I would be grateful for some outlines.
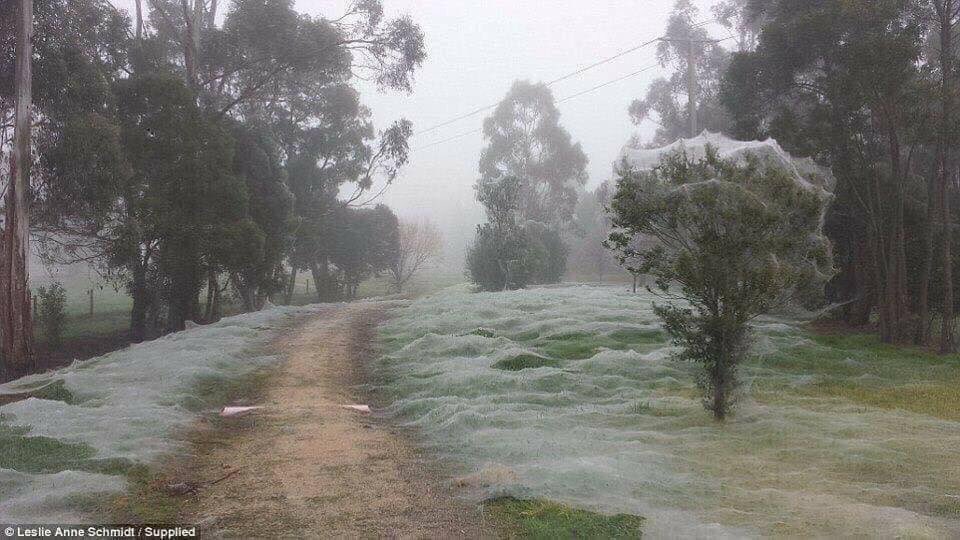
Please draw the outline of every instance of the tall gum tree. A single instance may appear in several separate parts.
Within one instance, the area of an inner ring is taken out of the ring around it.
[[[32,83],[32,46],[34,31],[33,0],[19,0],[16,18],[17,30],[14,93],[13,149],[10,154],[9,179],[5,187],[4,202],[4,221],[0,284],[0,340],[5,370],[14,374],[29,372],[33,367],[31,297],[29,286],[29,215],[28,211],[31,167],[33,158],[31,153]]]
[[[518,213],[521,221],[531,220],[552,226],[562,226],[571,220],[579,189],[587,182],[587,158],[579,143],[573,143],[571,136],[559,123],[560,114],[551,91],[546,85],[517,80],[491,115],[484,121],[483,132],[488,142],[481,155],[479,169],[481,177],[477,186],[496,181],[505,176],[515,176],[520,182]]]

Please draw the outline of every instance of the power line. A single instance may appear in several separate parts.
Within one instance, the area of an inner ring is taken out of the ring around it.
[[[619,52],[615,54],[583,67],[545,83],[548,87],[573,77],[627,55],[640,49],[662,40],[665,36],[660,36]],[[415,136],[431,132],[456,122],[476,115],[496,107],[500,102],[498,102],[481,107],[474,110],[416,132],[411,135]],[[697,28],[716,21],[713,19],[709,19],[692,25],[691,28]]]
[[[477,128],[472,130],[455,135],[426,145],[411,149],[413,151],[417,151],[426,149],[435,146],[472,134],[481,132],[483,128]]]
[[[605,82],[580,92],[558,99],[556,103],[559,104],[590,93],[621,81],[628,79],[655,68],[659,67],[659,64],[652,64],[633,72],[617,78]],[[482,132],[482,128],[477,128],[464,132],[418,147],[411,149],[411,151],[418,151],[426,149],[476,133]],[[714,44],[736,38],[732,35],[719,40],[711,40]],[[456,120],[452,120],[447,122],[449,123]],[[485,110],[484,108],[477,111]]]
[[[558,104],[588,94],[605,87],[622,81],[658,67],[658,64],[653,64],[623,76],[605,82],[583,91],[562,98],[556,101]],[[419,147],[412,149],[413,151],[417,151],[429,148],[472,134],[481,132],[483,128],[479,128],[468,131]]]
[[[659,66],[658,64],[654,64],[623,76],[603,83],[588,89],[569,96],[564,97],[556,101],[558,104],[592,92],[599,89],[635,76],[646,71],[653,69]]]

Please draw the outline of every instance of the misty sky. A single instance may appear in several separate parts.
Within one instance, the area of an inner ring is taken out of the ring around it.
[[[402,116],[414,122],[415,132],[500,100],[515,79],[550,80],[658,36],[663,32],[674,0],[400,0],[384,0],[389,15],[408,13],[424,30],[429,57],[417,75],[413,94],[378,93],[373,85],[361,85],[364,102],[371,107],[378,127]],[[430,215],[461,241],[465,241],[483,217],[474,200],[472,187],[478,175],[477,166],[483,142],[479,132],[418,151],[419,147],[481,127],[486,112],[413,138],[411,160],[384,199],[402,215]],[[626,112],[630,101],[643,95],[649,83],[664,72],[657,68],[560,104],[561,122],[589,156],[590,186],[610,178],[611,166],[623,144],[634,131],[649,139],[656,125],[633,126]],[[557,100],[657,63],[652,45],[551,87]],[[344,0],[297,0],[297,10],[330,16],[343,10]],[[711,1],[701,0],[702,20],[709,18]]]
[[[663,33],[674,0],[384,0],[388,16],[408,13],[424,30],[429,57],[415,76],[414,93],[378,93],[374,85],[361,83],[362,100],[372,109],[378,129],[399,118],[408,118],[418,131],[501,100],[514,80],[548,81],[649,40]],[[479,132],[419,151],[419,147],[481,127],[484,113],[411,139],[411,160],[382,200],[404,217],[430,216],[446,230],[450,244],[461,244],[471,237],[476,224],[484,218],[472,194],[483,137]],[[643,95],[651,80],[665,73],[659,67],[559,105],[562,124],[582,146],[589,159],[590,186],[609,178],[612,164],[623,144],[635,131],[648,140],[656,127],[650,122],[638,127],[631,124],[626,111],[630,101]],[[657,63],[652,45],[551,87],[558,100]],[[318,16],[336,17],[342,14],[347,0],[295,0],[296,10]],[[698,0],[702,20],[709,19],[712,0]],[[115,4],[132,12],[132,0],[113,0]],[[725,33],[714,24],[710,31],[720,38]],[[459,257],[457,248],[450,255]]]

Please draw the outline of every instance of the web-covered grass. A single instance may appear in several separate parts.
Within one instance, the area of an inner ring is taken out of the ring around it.
[[[109,505],[103,501],[126,490],[129,479],[137,483],[159,459],[182,452],[187,446],[181,437],[201,415],[212,413],[229,398],[239,382],[277,359],[263,346],[280,330],[319,308],[277,308],[225,319],[218,323],[172,334],[157,340],[137,345],[55,371],[29,376],[0,386],[0,426],[0,523],[41,523],[103,521],[111,516],[96,515]]]
[[[384,387],[393,398],[392,412],[420,430],[434,449],[474,473],[507,469],[514,474],[498,474],[478,496],[506,495],[550,499],[592,510],[645,516],[644,533],[653,537],[791,536],[948,537],[960,535],[960,424],[957,420],[960,359],[882,345],[866,335],[815,335],[788,320],[766,319],[756,323],[756,354],[743,367],[740,405],[733,419],[719,426],[702,407],[696,385],[697,366],[672,360],[672,349],[651,310],[652,297],[611,287],[580,286],[486,294],[455,287],[415,302],[382,328]]]

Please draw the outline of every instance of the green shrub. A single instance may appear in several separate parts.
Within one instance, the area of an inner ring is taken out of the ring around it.
[[[45,338],[50,345],[54,347],[61,345],[66,318],[65,310],[66,302],[66,295],[62,284],[56,282],[47,287],[40,287],[37,292],[38,302],[38,317]]]
[[[501,229],[489,223],[478,227],[475,243],[468,248],[466,264],[469,278],[483,291],[498,291],[524,288],[529,282],[528,272],[524,266],[526,246],[526,240],[522,232],[514,229]]]
[[[548,227],[543,224],[535,222],[527,222],[524,227],[524,234],[527,248],[525,266],[528,270],[530,283],[543,284],[559,283],[566,270],[566,263],[569,249],[564,243],[557,228]]]
[[[530,284],[558,283],[565,271],[568,248],[564,245],[559,231],[536,222],[528,222],[521,228],[500,229],[491,223],[478,227],[476,240],[467,252],[467,268],[470,279],[483,291],[495,291],[521,289]]]
[[[616,251],[619,261],[633,273],[651,274],[657,282],[654,292],[669,301],[683,299],[686,303],[655,305],[654,309],[674,343],[681,348],[678,358],[702,363],[703,369],[699,383],[704,392],[704,405],[720,421],[728,415],[738,383],[737,368],[751,347],[750,320],[780,305],[796,301],[809,308],[816,306],[823,296],[823,285],[833,273],[830,243],[823,234],[823,217],[830,195],[815,186],[816,178],[800,178],[797,172],[751,155],[743,162],[721,158],[716,148],[706,145],[704,158],[693,158],[683,150],[665,155],[654,169],[634,169],[624,162],[611,208],[614,227],[608,245]],[[643,238],[657,240],[645,246]]]

